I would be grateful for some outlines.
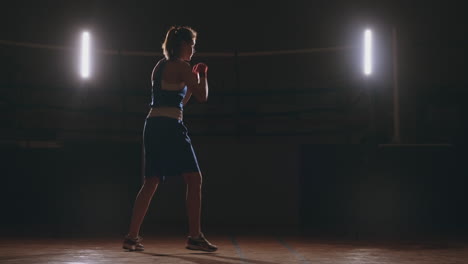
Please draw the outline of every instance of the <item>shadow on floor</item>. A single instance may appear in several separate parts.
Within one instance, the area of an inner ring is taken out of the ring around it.
[[[232,261],[237,261],[240,263],[265,264],[277,264],[279,263],[266,261],[232,257],[222,256],[217,253],[195,253],[173,254],[162,254],[147,252],[134,252],[136,253],[149,255],[157,257],[163,257],[179,259],[199,264],[232,264]],[[207,258],[194,257],[196,256],[202,256]],[[230,260],[228,261],[222,261],[224,260]]]

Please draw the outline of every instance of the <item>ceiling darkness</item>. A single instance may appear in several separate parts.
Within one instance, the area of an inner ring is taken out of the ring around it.
[[[331,46],[339,44],[346,44],[349,32],[366,25],[389,26],[395,25],[404,32],[408,31],[415,43],[438,42],[447,38],[466,41],[466,34],[462,34],[464,16],[461,10],[461,5],[451,1],[432,3],[428,1],[332,1],[284,1],[277,3],[269,1],[123,1],[12,1],[2,4],[1,13],[1,39],[65,45],[73,40],[75,35],[86,27],[97,35],[102,46],[106,48],[119,47],[134,50],[158,50],[165,32],[170,25],[190,25],[199,31],[199,51],[224,51],[236,48],[240,50],[267,50]],[[437,44],[446,45],[446,41]]]

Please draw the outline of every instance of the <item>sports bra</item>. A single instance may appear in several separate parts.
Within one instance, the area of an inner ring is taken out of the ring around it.
[[[166,58],[160,61],[160,66],[154,74],[152,85],[151,101],[150,106],[151,108],[160,107],[175,107],[183,111],[183,100],[187,92],[187,86],[184,86],[177,90],[177,86],[182,86],[184,83],[178,84],[168,83],[162,80],[162,73],[167,62]],[[161,89],[163,84],[165,89]]]
[[[151,102],[150,104],[151,110],[147,117],[154,116],[164,116],[181,120],[183,119],[183,100],[187,92],[187,86],[182,83],[169,83],[163,80],[162,79],[162,73],[167,62],[167,59],[163,59],[158,62],[160,65],[158,69],[154,74],[152,83]]]

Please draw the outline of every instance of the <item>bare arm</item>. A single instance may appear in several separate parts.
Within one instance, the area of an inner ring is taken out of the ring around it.
[[[208,97],[208,83],[206,75],[200,76],[198,78],[197,74],[193,73],[191,68],[189,64],[187,63],[183,63],[182,67],[181,65],[182,71],[182,79],[186,84],[188,88],[188,93],[190,93],[194,96],[197,101],[202,103],[207,101]]]

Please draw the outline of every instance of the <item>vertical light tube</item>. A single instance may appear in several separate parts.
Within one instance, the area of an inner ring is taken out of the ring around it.
[[[363,70],[365,75],[370,75],[372,72],[372,34],[371,30],[367,29],[364,33],[364,51],[363,66]]]
[[[397,32],[395,27],[393,27],[392,34],[393,62],[393,127],[394,131],[393,136],[393,140],[395,144],[400,144],[400,117],[399,94],[398,71],[398,60]]]
[[[81,45],[81,74],[82,78],[88,78],[90,74],[90,34],[87,32],[83,32],[82,36]]]

